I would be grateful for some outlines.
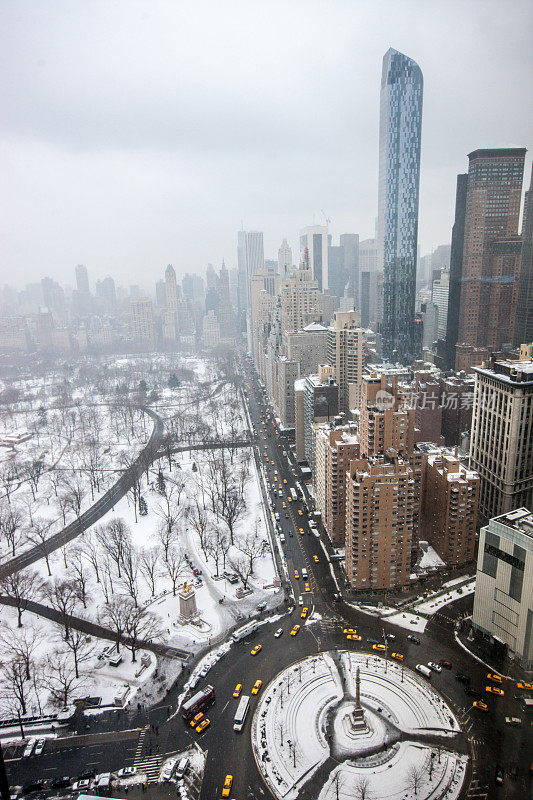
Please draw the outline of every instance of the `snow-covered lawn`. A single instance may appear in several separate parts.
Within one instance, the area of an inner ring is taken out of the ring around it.
[[[366,795],[386,800],[400,800],[416,796],[410,782],[417,782],[417,798],[440,798],[447,789],[446,797],[455,798],[459,796],[468,758],[454,751],[455,738],[460,735],[460,727],[450,708],[425,680],[408,669],[375,656],[343,651],[314,655],[283,670],[265,689],[256,709],[252,725],[252,742],[258,766],[274,796],[282,798],[294,799],[330,755],[341,763],[328,778],[320,793],[320,800],[336,800],[338,783],[339,798],[360,798],[355,787],[367,779],[369,791]],[[361,671],[361,701],[365,722],[364,729],[352,729],[349,715],[354,708],[356,667]]]

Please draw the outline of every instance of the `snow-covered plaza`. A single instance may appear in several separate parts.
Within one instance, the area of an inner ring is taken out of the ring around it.
[[[266,688],[257,707],[252,724],[252,744],[258,767],[273,794],[284,800],[295,798],[310,791],[321,800],[433,800],[458,798],[465,778],[468,761],[466,739],[451,708],[426,680],[400,664],[375,656],[345,651],[330,651],[311,656],[286,668]]]

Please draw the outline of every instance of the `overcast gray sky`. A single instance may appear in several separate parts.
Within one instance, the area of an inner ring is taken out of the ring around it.
[[[373,235],[377,203],[379,93],[382,56],[390,45],[417,60],[425,76],[419,238],[423,253],[451,238],[456,174],[466,170],[468,151],[482,146],[532,146],[532,3],[528,0],[328,0],[245,0],[3,0],[0,6],[2,142],[1,194],[3,222],[0,261],[0,280],[18,286],[47,274],[72,284],[75,263],[87,265],[91,281],[110,273],[121,283],[153,284],[169,261],[179,273],[205,270],[206,262],[235,264],[237,228],[264,230],[266,257],[276,257],[281,238],[287,237],[296,255],[299,228],[330,216],[332,235],[357,231],[363,239]]]

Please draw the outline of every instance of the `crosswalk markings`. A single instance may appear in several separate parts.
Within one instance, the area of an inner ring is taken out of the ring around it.
[[[137,769],[138,773],[146,774],[148,782],[155,782],[159,777],[163,760],[163,755],[154,755],[152,756],[148,756],[143,759],[135,759],[134,765]]]

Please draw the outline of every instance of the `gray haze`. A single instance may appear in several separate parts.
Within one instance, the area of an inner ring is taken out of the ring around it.
[[[98,0],[4,0],[1,8],[2,138],[2,234],[0,280],[17,286],[47,274],[63,282],[74,282],[74,264],[87,265],[92,282],[110,272],[122,283],[152,284],[169,261],[179,273],[205,270],[206,262],[235,264],[236,230],[241,226],[265,231],[265,256],[276,257],[281,238],[286,235],[296,256],[299,227],[324,221],[322,210],[330,217],[333,236],[346,231],[372,237],[377,206],[378,127],[381,60],[390,45],[418,61],[425,80],[419,239],[423,253],[451,238],[456,174],[467,169],[466,153],[480,146],[531,145],[532,5],[529,0],[490,2],[418,0],[262,1]]]

